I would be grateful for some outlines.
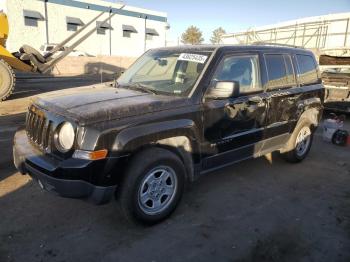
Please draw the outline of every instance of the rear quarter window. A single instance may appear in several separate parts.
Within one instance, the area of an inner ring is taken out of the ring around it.
[[[315,61],[313,57],[308,55],[302,55],[298,54],[296,55],[299,71],[299,75],[298,77],[300,84],[304,85],[318,83],[318,78],[317,67]]]

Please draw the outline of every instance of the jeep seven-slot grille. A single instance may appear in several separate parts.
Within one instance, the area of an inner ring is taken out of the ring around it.
[[[43,112],[37,109],[32,107],[28,112],[27,114],[26,123],[26,128],[27,134],[31,141],[37,145],[42,149],[47,150],[50,146],[50,138],[52,126],[52,121],[48,120]]]

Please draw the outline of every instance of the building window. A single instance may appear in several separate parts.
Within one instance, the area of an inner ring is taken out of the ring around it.
[[[28,17],[24,17],[24,22],[26,26],[38,27],[38,20],[35,18]]]
[[[106,34],[106,29],[104,28],[97,28],[97,34],[104,35]]]
[[[38,25],[38,21],[41,20],[45,20],[43,16],[39,12],[30,10],[23,10],[24,24],[27,26],[37,27]]]
[[[123,37],[130,38],[131,38],[131,32],[129,31],[123,31]]]
[[[96,22],[97,26],[97,34],[104,35],[106,34],[106,30],[111,30],[113,29],[109,23],[105,22],[96,21],[98,22]]]
[[[123,37],[130,38],[131,38],[131,34],[133,33],[137,33],[137,30],[131,25],[122,25],[123,35]]]
[[[151,28],[146,28],[145,35],[146,33],[146,40],[153,40],[154,35],[155,36],[159,36],[159,34],[155,29]]]
[[[78,29],[78,25],[76,24],[67,23],[67,31],[77,31]]]
[[[84,22],[79,18],[75,17],[70,17],[68,16],[66,17],[67,31],[77,31],[79,26],[84,26]]]

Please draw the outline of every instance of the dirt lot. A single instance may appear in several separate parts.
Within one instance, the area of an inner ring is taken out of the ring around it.
[[[54,82],[48,79],[35,84],[29,80],[20,80],[17,92],[12,99],[0,104],[0,261],[175,261],[229,261],[242,262],[265,261],[273,262],[278,261],[350,261],[350,148],[339,147],[323,142],[319,130],[315,137],[313,146],[308,158],[301,164],[288,164],[275,155],[271,163],[264,158],[246,161],[231,167],[205,176],[189,187],[178,209],[168,220],[161,224],[147,228],[126,223],[121,216],[114,202],[101,206],[95,206],[81,201],[57,197],[43,191],[26,176],[18,174],[12,164],[12,137],[16,128],[23,124],[25,110],[29,95],[56,89],[71,87],[75,85],[92,84],[95,80],[64,79]],[[350,131],[350,120],[346,126]]]

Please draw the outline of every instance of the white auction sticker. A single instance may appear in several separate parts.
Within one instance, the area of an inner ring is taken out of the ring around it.
[[[208,56],[196,54],[182,53],[179,56],[178,60],[180,60],[194,62],[203,64],[206,61],[207,57]]]

